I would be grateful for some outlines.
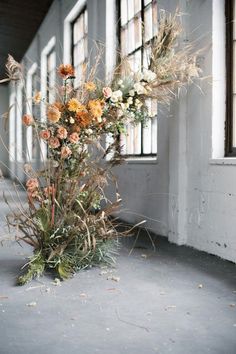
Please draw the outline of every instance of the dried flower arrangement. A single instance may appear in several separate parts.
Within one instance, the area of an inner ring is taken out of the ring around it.
[[[153,98],[159,103],[169,103],[174,96],[177,88],[189,83],[200,74],[196,62],[196,54],[191,54],[190,47],[178,48],[176,44],[181,31],[177,13],[172,16],[162,12],[158,33],[151,48],[149,69],[140,68],[140,72],[134,73],[130,70],[123,74],[121,79],[120,68],[128,67],[122,63],[115,71],[112,81],[106,85],[95,79],[95,68],[81,78],[79,88],[73,89],[74,69],[70,64],[59,65],[58,73],[64,84],[59,90],[55,88],[56,101],[50,104],[38,92],[31,98],[36,106],[43,103],[46,107],[46,117],[37,117],[27,114],[22,117],[23,124],[34,129],[39,140],[39,145],[48,152],[41,171],[34,171],[28,163],[25,167],[27,178],[26,187],[28,200],[27,209],[24,205],[16,213],[14,209],[8,217],[8,222],[20,230],[17,241],[24,242],[33,247],[34,252],[25,268],[25,273],[18,278],[18,284],[24,284],[33,278],[42,275],[45,269],[54,269],[61,279],[66,279],[80,269],[101,263],[113,263],[117,236],[127,235],[128,232],[121,233],[117,231],[116,222],[109,217],[119,208],[121,200],[117,191],[115,201],[111,202],[106,197],[104,190],[108,183],[116,183],[112,173],[112,167],[123,160],[119,138],[120,134],[125,134],[125,124],[136,124],[151,119],[146,101]],[[21,66],[10,56],[7,64],[8,80],[22,80]],[[113,138],[112,143],[105,147],[103,143],[105,134],[110,134]]]

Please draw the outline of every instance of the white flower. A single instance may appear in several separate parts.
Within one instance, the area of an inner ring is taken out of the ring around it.
[[[134,90],[130,90],[129,93],[129,95],[133,97],[135,95],[135,91]]]
[[[130,106],[133,102],[133,97],[129,97],[127,100],[127,102]]]
[[[143,104],[140,100],[136,99],[135,102],[135,106],[138,108],[136,109],[140,109],[143,105]]]
[[[144,72],[143,79],[144,80],[148,82],[154,81],[156,78],[156,73],[152,72],[154,71],[148,70]]]
[[[121,90],[117,90],[117,91],[112,92],[111,99],[111,101],[115,103],[122,100],[122,95],[123,95]]]
[[[144,86],[143,88],[143,85],[139,83],[135,83],[134,85],[134,89],[137,93],[138,94],[146,94],[147,92],[145,88]]]
[[[87,128],[86,133],[89,135],[93,134],[93,130],[92,129],[88,129]]]
[[[72,125],[75,121],[73,117],[70,117],[70,122]]]
[[[119,86],[123,85],[123,80],[120,79],[117,83]]]
[[[127,110],[129,108],[129,104],[127,103],[121,103],[120,106],[122,109],[123,110]]]

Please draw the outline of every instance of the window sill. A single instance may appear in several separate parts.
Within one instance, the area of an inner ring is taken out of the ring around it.
[[[129,157],[128,159],[127,157],[125,161],[129,164],[157,164],[158,162],[158,158],[156,157]]]
[[[236,165],[236,156],[235,158],[229,157],[230,158],[224,157],[226,158],[218,158],[210,159],[210,164],[213,165],[222,165],[220,166],[225,165]]]

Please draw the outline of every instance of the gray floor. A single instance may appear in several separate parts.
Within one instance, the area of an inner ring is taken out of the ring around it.
[[[139,240],[131,255],[128,255],[133,244],[132,240],[126,241],[121,249],[116,268],[110,271],[106,269],[93,269],[79,273],[72,280],[56,285],[53,278],[48,275],[23,287],[15,287],[15,280],[19,270],[24,263],[28,250],[15,245],[8,244],[0,248],[0,354],[91,354],[95,353],[108,354],[147,354],[151,353],[198,354],[212,353],[227,354],[236,354],[236,278],[235,265],[212,256],[183,247],[172,245],[162,238],[156,238],[157,251],[153,252],[147,236],[143,235],[148,241]],[[0,212],[6,211],[2,207]]]

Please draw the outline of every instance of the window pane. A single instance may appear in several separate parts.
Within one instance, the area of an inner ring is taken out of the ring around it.
[[[136,14],[141,11],[141,0],[134,0],[134,14]]]
[[[128,20],[131,20],[134,16],[134,0],[128,0]]]
[[[134,19],[134,30],[135,38],[134,36],[135,43],[135,47],[136,49],[140,47],[142,44],[142,26],[141,15],[140,15]]]
[[[148,6],[144,11],[144,41],[146,42],[150,40],[153,36],[152,21],[152,6]]]
[[[123,26],[126,22],[127,24],[127,15],[128,17],[127,10],[127,0],[121,0],[121,26]]]

